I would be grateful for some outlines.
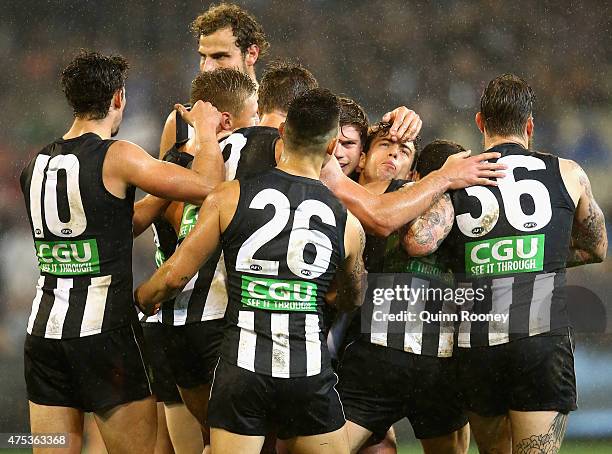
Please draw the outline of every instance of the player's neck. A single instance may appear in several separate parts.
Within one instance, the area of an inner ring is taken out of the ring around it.
[[[107,117],[101,120],[89,120],[83,119],[76,117],[71,127],[63,137],[65,139],[75,138],[87,133],[95,133],[103,139],[109,139],[111,136],[113,118]]]
[[[527,149],[529,148],[529,143],[527,137],[521,137],[513,135],[507,136],[488,136],[486,133],[484,136],[484,149],[487,150],[501,144],[506,143],[515,143]]]
[[[363,186],[371,183],[378,180],[372,179],[374,178],[369,178],[366,174],[365,170],[364,170],[360,172],[359,175],[358,183]]]
[[[298,153],[284,152],[281,156],[280,161],[277,166],[278,169],[290,174],[315,179],[319,179],[321,171],[322,163],[322,159],[314,159],[311,157],[302,155]]]
[[[263,114],[259,122],[259,126],[265,126],[275,128],[279,128],[280,124],[286,121],[286,114],[279,111],[274,111],[267,113]]]

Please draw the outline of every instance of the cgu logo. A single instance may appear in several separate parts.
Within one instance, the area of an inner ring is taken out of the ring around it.
[[[470,253],[470,257],[473,263],[480,265],[490,263],[492,258],[496,261],[505,261],[512,260],[516,257],[522,259],[529,259],[534,258],[538,253],[539,237],[531,237],[529,246],[526,252],[526,238],[517,238],[516,240],[508,239],[503,239],[492,244],[489,242],[480,243],[473,247]],[[481,258],[478,255],[481,250],[488,252],[480,254],[482,257],[485,253],[487,257]]]
[[[51,245],[42,242],[38,247],[38,256],[41,262],[50,263],[56,262],[63,263],[69,263],[74,262],[83,263],[91,261],[92,255],[91,245],[86,242],[82,244],[82,248],[81,252],[75,243],[58,243]]]
[[[276,282],[272,283],[262,280],[252,280],[247,287],[247,291],[250,297],[257,299],[272,299],[278,301],[299,301],[306,302],[314,300],[316,291],[316,286],[308,283],[290,282]]]

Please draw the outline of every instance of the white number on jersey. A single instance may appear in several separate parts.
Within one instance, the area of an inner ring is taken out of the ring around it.
[[[333,247],[330,239],[320,231],[309,229],[310,218],[317,215],[324,224],[335,226],[336,222],[334,214],[330,207],[317,200],[304,200],[296,209],[292,228],[289,239],[287,255],[287,264],[292,273],[302,278],[313,279],[322,275],[327,270]],[[253,209],[262,209],[271,204],[276,209],[273,218],[253,233],[242,245],[237,255],[236,270],[258,274],[278,275],[279,261],[261,260],[253,257],[259,249],[279,235],[288,223],[290,216],[290,201],[283,193],[275,189],[268,188],[263,190],[254,197],[249,207]],[[305,249],[308,244],[312,244],[315,248],[316,252],[315,258],[312,264],[306,263],[303,258]]]
[[[46,155],[38,155],[35,162],[30,185],[30,210],[35,237],[40,238],[44,237],[43,226],[42,206],[44,205],[44,220],[49,231],[58,237],[74,237],[82,234],[88,226],[81,197],[79,182],[79,172],[80,168],[78,158],[74,155],[68,155],[58,155],[52,158]],[[69,222],[62,222],[59,218],[57,199],[57,183],[59,170],[64,170],[66,174],[66,186],[69,211]],[[46,181],[43,201],[43,181],[46,174]]]
[[[541,159],[531,156],[510,155],[500,158],[497,162],[507,165],[506,177],[498,179],[498,186],[504,205],[504,212],[509,223],[516,229],[520,231],[532,231],[540,229],[547,225],[552,217],[552,211],[549,192],[544,184],[536,180],[527,179],[516,181],[513,174],[514,168],[526,168],[528,171],[546,169],[546,165]],[[470,213],[459,214],[456,218],[458,227],[462,233],[469,237],[482,237],[491,231],[498,221],[500,208],[497,200],[491,190],[483,186],[465,188],[468,195],[478,198],[482,207],[482,213],[478,218],[474,218]],[[526,214],[521,207],[520,200],[523,193],[531,197],[535,208],[533,214]]]
[[[239,133],[233,133],[220,143],[220,147],[222,151],[229,145],[231,145],[230,155],[225,164],[226,181],[230,181],[235,179],[238,164],[241,154],[241,150],[247,145],[247,138],[243,135]]]

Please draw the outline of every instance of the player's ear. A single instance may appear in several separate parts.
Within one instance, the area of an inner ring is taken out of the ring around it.
[[[221,126],[222,130],[229,131],[233,129],[233,122],[231,114],[227,112],[222,112],[221,115],[222,117],[221,122]]]
[[[111,103],[111,107],[115,108],[116,109],[121,109],[123,105],[124,105],[126,101],[125,94],[125,89],[121,88],[114,93]]]
[[[358,167],[362,172],[365,167],[366,161],[366,153],[362,152],[361,153],[359,158],[359,162]]]
[[[526,133],[528,138],[531,138],[533,134],[534,126],[534,120],[532,116],[530,116],[527,121],[526,128]]]
[[[484,134],[484,119],[481,112],[477,112],[475,117],[475,121],[478,128],[481,132],[482,133]]]
[[[334,154],[337,144],[337,137],[334,137],[328,144],[327,150],[326,151],[327,155],[331,156]]]
[[[281,139],[284,135],[285,127],[285,122],[281,122],[278,128],[279,132],[279,134],[281,137]]]
[[[245,64],[248,66],[254,66],[258,59],[260,50],[258,46],[255,44],[251,44],[247,49],[244,55],[245,55]]]

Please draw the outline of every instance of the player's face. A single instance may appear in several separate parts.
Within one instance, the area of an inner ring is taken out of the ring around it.
[[[248,98],[245,102],[243,110],[241,111],[239,115],[233,117],[233,123],[232,125],[233,129],[237,129],[245,127],[255,126],[259,123],[257,98],[255,94]]]
[[[198,51],[200,55],[200,72],[212,71],[218,68],[234,68],[246,74],[246,68],[245,59],[239,47],[236,46],[236,38],[233,34],[231,27],[227,27],[216,31],[209,35],[200,35]]]
[[[334,154],[340,164],[344,174],[348,175],[352,174],[357,167],[359,163],[360,156],[363,149],[363,144],[358,129],[354,126],[350,125],[346,125],[339,128],[338,141]]]
[[[366,155],[365,164],[363,170],[368,181],[387,181],[393,179],[405,179],[407,178],[415,156],[414,142],[404,142],[402,143],[394,142],[387,136],[382,136],[374,139]]]

